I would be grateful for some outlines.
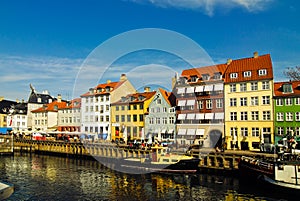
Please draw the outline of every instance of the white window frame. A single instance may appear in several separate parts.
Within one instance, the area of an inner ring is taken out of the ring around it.
[[[277,112],[276,115],[276,121],[284,121],[284,113],[282,112]]]
[[[267,69],[260,69],[258,72],[259,77],[260,76],[268,74],[267,73]]]
[[[276,106],[283,106],[283,99],[281,98],[277,99],[276,100]]]
[[[293,99],[291,98],[286,98],[285,101],[285,106],[291,106],[293,103]]]
[[[230,92],[236,92],[236,84],[230,84]]]
[[[245,71],[244,73],[243,71],[243,76],[246,77],[251,77],[251,71]]]
[[[238,73],[230,73],[230,77],[231,79],[235,79],[238,78]]]
[[[256,82],[251,82],[251,91],[257,91],[258,89],[258,83]]]
[[[251,97],[251,106],[258,106],[259,104],[259,99],[256,95],[256,97]]]
[[[236,107],[237,105],[237,99],[235,98],[230,98],[230,106],[232,107]]]
[[[286,121],[293,121],[293,113],[291,112],[286,112]]]

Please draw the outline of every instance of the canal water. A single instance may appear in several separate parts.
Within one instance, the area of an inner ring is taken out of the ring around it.
[[[82,200],[114,200],[131,201],[140,200],[144,201],[153,200],[203,200],[207,201],[214,200],[218,201],[225,200],[288,200],[294,195],[287,195],[282,192],[276,192],[259,188],[255,184],[241,183],[238,177],[207,174],[197,174],[189,175],[159,174],[155,173],[140,175],[127,174],[114,171],[100,164],[98,161],[32,154],[19,155],[15,154],[14,156],[0,156],[0,181],[12,183],[15,187],[15,192],[8,200],[28,200],[32,201],[39,200],[71,201]]]

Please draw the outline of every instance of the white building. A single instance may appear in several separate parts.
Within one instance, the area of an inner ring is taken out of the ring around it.
[[[87,93],[81,95],[81,132],[87,134],[91,134],[96,136],[96,138],[111,140],[111,130],[110,125],[111,121],[110,112],[110,104],[119,100],[123,96],[127,96],[125,95],[133,93],[136,91],[132,85],[127,79],[126,75],[122,73],[120,80],[117,82],[112,82],[109,80],[105,83],[99,84],[95,87],[90,89]]]

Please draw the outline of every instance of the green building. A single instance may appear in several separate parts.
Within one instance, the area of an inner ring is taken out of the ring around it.
[[[298,143],[300,146],[300,81],[292,81],[288,82],[274,82],[274,112],[275,118],[274,116],[275,138],[275,145],[284,138],[288,140],[293,137]]]

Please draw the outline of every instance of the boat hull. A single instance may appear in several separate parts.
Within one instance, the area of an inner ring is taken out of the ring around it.
[[[126,159],[122,160],[121,165],[121,167],[126,169],[127,170],[136,171],[134,170],[139,171],[143,173],[146,172],[151,172],[172,173],[197,173],[200,160],[200,159],[194,159],[184,160],[180,160],[179,162],[172,164],[157,164],[149,162],[146,162],[134,161]]]
[[[4,200],[8,198],[13,194],[14,190],[14,189],[13,185],[11,185],[3,183],[0,182],[0,200]]]

